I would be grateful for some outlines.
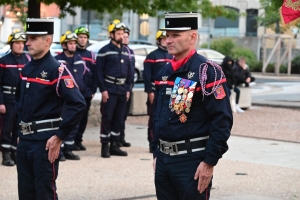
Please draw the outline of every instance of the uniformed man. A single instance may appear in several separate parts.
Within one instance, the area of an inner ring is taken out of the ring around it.
[[[29,62],[31,58],[28,54],[23,54],[24,44],[26,37],[24,33],[19,30],[15,30],[9,35],[8,39],[7,44],[10,44],[11,49],[10,53],[0,58],[0,118],[2,126],[0,132],[0,144],[2,151],[2,165],[9,166],[13,166],[16,162],[15,158],[15,154],[17,146],[17,138],[19,127],[17,120],[16,110],[15,103],[15,99],[16,87],[22,70],[25,64]]]
[[[56,186],[56,180],[58,172],[58,158],[62,141],[79,122],[86,108],[84,100],[72,75],[68,73],[67,69],[51,56],[49,49],[53,39],[54,19],[27,19],[26,29],[27,41],[26,43],[29,53],[34,59],[26,65],[22,71],[17,89],[17,105],[18,117],[20,121],[19,141],[17,151],[18,191],[20,200],[24,200],[35,199],[39,200],[50,199],[57,199]],[[62,106],[64,102],[70,107],[66,112],[62,120],[61,115]]]
[[[83,134],[86,128],[88,120],[88,112],[90,108],[92,99],[97,89],[94,73],[96,61],[94,53],[86,49],[88,41],[88,40],[90,36],[89,30],[85,27],[80,27],[74,30],[77,35],[77,46],[76,51],[81,57],[85,62],[86,66],[90,71],[89,76],[85,77],[88,79],[89,84],[90,85],[85,88],[85,93],[84,95],[87,107],[86,113],[84,115],[80,122],[79,128],[75,138],[75,143],[73,147],[73,150],[86,150],[86,147],[82,145],[82,142]]]
[[[130,147],[131,145],[130,143],[126,142],[125,137],[125,122],[129,113],[129,111],[132,99],[132,91],[134,83],[134,79],[132,79],[131,89],[130,92],[130,96],[126,104],[126,108],[124,122],[120,132],[120,141],[119,146],[122,147]],[[131,69],[133,73],[135,70],[135,58],[133,50],[128,47],[129,41],[130,29],[127,27],[126,26],[124,30],[123,45],[124,47],[127,51],[129,55],[130,65],[131,63]]]
[[[158,47],[158,48],[149,54],[146,58],[144,62],[144,67],[143,78],[145,87],[145,91],[148,95],[147,102],[146,101],[147,109],[147,114],[149,115],[148,126],[148,132],[147,137],[149,144],[149,150],[151,154],[152,152],[151,143],[153,140],[153,113],[154,109],[153,104],[155,97],[155,87],[154,82],[155,78],[160,71],[166,64],[166,63],[170,62],[173,57],[172,55],[168,54],[167,50],[166,41],[166,33],[167,32],[158,30],[156,34],[156,43]]]
[[[108,159],[110,155],[127,156],[127,152],[123,151],[119,148],[118,143],[120,140],[120,131],[124,122],[124,118],[126,106],[126,101],[129,99],[133,76],[133,72],[131,70],[131,66],[128,53],[122,44],[123,35],[126,25],[118,20],[114,20],[108,27],[108,31],[110,35],[111,41],[110,43],[99,50],[96,62],[96,74],[98,85],[102,94],[101,111],[101,125],[100,136],[102,145],[101,150],[101,156]]]
[[[89,76],[90,70],[86,67],[85,63],[81,57],[77,52],[76,54],[77,35],[70,31],[66,31],[60,38],[60,43],[63,49],[63,52],[55,57],[60,63],[66,65],[66,69],[68,69],[74,78],[79,87],[80,93],[84,96],[86,92],[86,88],[89,86],[87,81],[86,76]],[[79,127],[79,123],[73,128],[70,134],[65,138],[62,150],[61,161],[64,161],[64,157],[71,160],[80,160],[80,157],[72,152],[75,138]],[[67,104],[64,104],[62,112],[62,117],[64,119],[66,111],[69,107]]]
[[[198,32],[198,13],[166,13],[165,20],[167,39],[167,46],[169,54],[174,55],[174,59],[163,68],[158,75],[155,82],[156,86],[156,93],[154,123],[154,139],[153,143],[154,157],[155,183],[157,199],[201,199],[205,200],[209,199],[212,180],[213,170],[218,161],[228,149],[227,141],[229,137],[233,121],[231,108],[226,86],[226,79],[220,67],[197,53],[195,48]]]

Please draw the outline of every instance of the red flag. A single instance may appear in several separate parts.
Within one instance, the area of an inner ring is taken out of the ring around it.
[[[300,22],[300,0],[284,0],[282,5],[279,10],[281,17],[281,22],[283,27],[286,28],[287,28],[296,24]]]

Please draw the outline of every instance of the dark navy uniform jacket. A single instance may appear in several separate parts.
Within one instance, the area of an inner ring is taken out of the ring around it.
[[[131,68],[131,72],[135,73],[133,72],[135,72],[135,62],[136,62],[135,58],[134,51],[127,46],[129,45],[124,45],[124,47],[127,51],[129,55],[129,57]],[[134,76],[132,79],[131,92],[133,87],[134,81]]]
[[[11,103],[15,103],[15,95],[13,94],[9,94],[5,92],[3,92],[8,90],[3,91],[3,87],[7,87],[16,88],[19,80],[20,78],[20,73],[25,65],[27,63],[31,60],[30,56],[25,54],[21,54],[20,56],[15,55],[12,52],[0,58],[0,104]]]
[[[76,52],[77,50],[77,52],[85,62],[86,66],[90,71],[88,79],[91,79],[88,81],[92,84],[88,86],[87,85],[85,93],[85,97],[92,97],[92,94],[95,94],[97,89],[97,85],[95,77],[95,70],[96,60],[95,55],[93,52],[89,51],[86,49],[82,49],[77,47]]]
[[[83,97],[76,86],[72,87],[72,83],[70,75],[64,70],[59,81],[59,70],[60,64],[56,59],[52,57],[49,51],[43,58],[32,61],[25,65],[20,77],[19,85],[17,89],[17,107],[19,120],[26,123],[43,120],[60,118],[62,106],[64,102],[69,106],[68,112],[63,120],[61,121],[59,129],[54,131],[45,131],[32,134],[24,135],[19,131],[19,137],[25,140],[48,140],[51,136],[56,135],[63,140],[79,122],[86,108],[85,101]],[[57,91],[57,85],[59,86]]]
[[[128,51],[124,47],[123,45],[119,48],[111,42],[99,50],[96,61],[96,72],[97,82],[101,92],[106,91],[109,93],[123,95],[130,91],[133,80],[133,73],[131,69],[131,65],[130,63]],[[105,81],[105,76],[109,76],[117,78],[126,78],[125,84],[121,85],[114,84],[109,82]]]
[[[154,137],[153,148],[157,147],[158,139],[166,141],[172,142],[201,137],[209,136],[205,151],[199,151],[203,154],[205,162],[211,165],[216,165],[218,161],[228,149],[227,140],[229,138],[233,120],[230,103],[225,84],[226,84],[226,78],[223,78],[221,82],[225,92],[227,95],[222,99],[216,99],[214,94],[208,96],[202,95],[199,79],[199,68],[201,64],[207,62],[206,58],[196,53],[194,53],[186,63],[174,72],[170,62],[160,72],[155,82],[156,86],[156,109],[154,115]],[[187,121],[183,123],[179,120],[179,115],[171,111],[169,107],[170,93],[168,93],[173,87],[176,77],[187,79],[189,72],[195,74],[189,79],[197,82],[195,92],[192,98],[192,103],[190,108],[190,112],[185,114],[187,117]],[[213,67],[209,65],[207,72],[206,90],[210,92],[214,84],[215,74]],[[217,81],[220,80],[220,71],[217,70]],[[155,158],[157,155],[155,152],[154,154]]]
[[[73,57],[68,57],[63,53],[62,53],[58,55],[54,57],[54,58],[58,60],[59,63],[65,64],[73,76],[77,84],[82,95],[85,97],[86,93],[86,88],[90,87],[92,84],[91,80],[88,74],[90,73],[88,68],[85,65],[85,63],[79,54],[77,53],[74,54]]]
[[[155,92],[155,88],[154,83],[155,78],[160,71],[166,64],[168,62],[170,62],[173,57],[172,55],[168,54],[168,52],[167,51],[160,48],[158,48],[149,54],[146,58],[144,62],[144,66],[143,79],[145,86],[145,92],[148,93]]]

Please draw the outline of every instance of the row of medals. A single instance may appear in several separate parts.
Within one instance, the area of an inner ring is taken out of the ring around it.
[[[169,107],[173,113],[175,111],[177,115],[179,115],[185,112],[185,113],[189,113],[192,101],[193,93],[191,92],[189,92],[189,90],[183,87],[180,87],[180,88],[173,90],[171,94],[171,98],[170,102]]]

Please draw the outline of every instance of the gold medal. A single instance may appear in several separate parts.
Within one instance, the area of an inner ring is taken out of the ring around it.
[[[185,93],[182,97],[183,100],[185,100],[187,96]]]
[[[188,108],[185,108],[185,112],[188,113],[190,112],[190,108],[186,107]]]
[[[185,88],[183,91],[183,95],[184,93],[186,95],[188,92],[187,88],[186,90]]]
[[[178,94],[182,94],[183,92],[183,88],[179,88],[178,90]]]

